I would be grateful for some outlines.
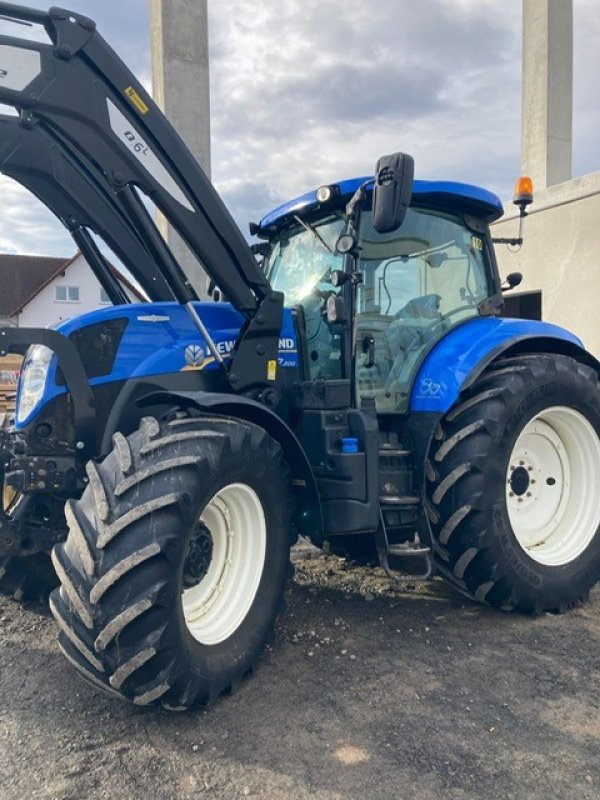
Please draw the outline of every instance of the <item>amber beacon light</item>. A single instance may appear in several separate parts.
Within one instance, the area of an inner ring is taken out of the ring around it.
[[[533,201],[533,182],[531,178],[527,176],[521,176],[516,180],[513,199],[513,203],[519,208],[519,227],[518,236],[513,238],[506,238],[502,237],[492,239],[495,244],[505,244],[511,246],[520,247],[523,243],[523,224],[524,220],[527,215],[527,208]]]
[[[519,207],[523,212],[525,207],[529,205],[533,202],[533,182],[531,178],[527,176],[522,176],[517,179],[514,192],[513,203]]]

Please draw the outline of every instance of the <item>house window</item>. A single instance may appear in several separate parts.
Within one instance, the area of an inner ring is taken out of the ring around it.
[[[55,286],[55,300],[58,302],[65,302],[76,303],[80,302],[80,292],[79,287],[69,286]]]
[[[111,301],[109,296],[105,289],[101,288],[100,289],[100,303],[103,304],[111,304]]]

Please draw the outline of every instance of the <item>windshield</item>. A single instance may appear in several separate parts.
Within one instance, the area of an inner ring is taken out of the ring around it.
[[[343,257],[335,252],[335,245],[344,228],[344,217],[340,212],[316,222],[308,222],[298,218],[293,226],[284,230],[272,243],[272,250],[267,262],[266,269],[267,277],[275,290],[284,292],[287,306],[303,303],[317,291],[326,291],[334,289],[329,280],[332,270],[343,269]]]
[[[359,268],[364,278],[358,293],[356,329],[358,353],[365,338],[375,340],[375,364],[369,366],[373,358],[358,357],[356,366],[359,397],[374,397],[379,412],[407,411],[413,380],[425,354],[449,329],[462,321],[479,315],[478,306],[490,293],[484,234],[471,230],[460,216],[443,212],[410,208],[400,230],[383,236],[373,229],[371,211],[363,212],[360,233],[361,254]]]
[[[343,377],[343,352],[344,340],[342,326],[330,325],[325,314],[327,296],[340,291],[331,283],[331,272],[343,269],[344,257],[336,253],[335,245],[345,226],[345,222],[342,212],[336,212],[316,221],[298,217],[290,227],[283,230],[271,243],[272,249],[266,263],[266,273],[274,289],[284,293],[286,306],[301,305],[304,311],[308,363],[305,367],[311,380],[322,379],[338,379]]]
[[[487,255],[485,233],[469,228],[462,215],[411,207],[399,230],[388,234],[377,233],[373,227],[371,210],[364,209],[359,232],[360,256],[358,268],[363,278],[357,293],[355,331],[356,353],[355,364],[358,398],[374,398],[379,413],[406,411],[416,373],[429,349],[455,325],[479,315],[479,304],[491,294],[489,261]],[[339,210],[319,219],[297,219],[270,241],[272,249],[264,268],[274,289],[284,292],[286,306],[303,305],[305,318],[310,378],[343,378],[343,337],[338,326],[329,326],[324,312],[326,299],[332,293],[341,291],[331,284],[331,272],[344,269],[344,257],[335,252],[336,241],[346,228],[343,213]]]

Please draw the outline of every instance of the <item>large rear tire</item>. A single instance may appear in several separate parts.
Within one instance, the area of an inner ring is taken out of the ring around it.
[[[438,427],[426,467],[428,482],[427,510],[433,530],[436,565],[440,573],[465,594],[496,607],[532,612],[563,611],[585,597],[600,578],[600,388],[597,372],[568,357],[538,354],[502,359],[485,372],[448,413]]]
[[[182,710],[198,702],[212,702],[224,691],[235,687],[256,663],[266,641],[272,636],[274,621],[283,604],[285,582],[290,573],[289,551],[293,542],[289,503],[289,479],[279,445],[259,427],[232,419],[190,418],[159,424],[155,419],[143,419],[139,431],[126,438],[117,433],[113,452],[100,464],[88,464],[89,485],[80,501],[67,504],[68,540],[53,550],[53,561],[62,585],[51,595],[51,609],[60,627],[59,644],[67,658],[89,683],[142,706],[160,702],[165,708]]]

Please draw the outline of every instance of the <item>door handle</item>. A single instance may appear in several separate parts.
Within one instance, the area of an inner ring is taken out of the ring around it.
[[[372,334],[367,336],[363,337],[362,350],[366,357],[364,364],[364,367],[369,368],[373,367],[375,363],[375,340]]]

